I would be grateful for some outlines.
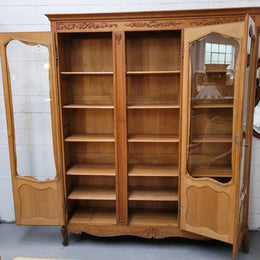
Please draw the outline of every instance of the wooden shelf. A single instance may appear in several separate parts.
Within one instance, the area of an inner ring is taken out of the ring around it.
[[[115,140],[114,136],[112,135],[103,135],[85,134],[73,134],[65,138],[65,141],[68,142],[114,142]]]
[[[221,73],[232,72],[236,72],[236,70],[232,69],[226,69],[222,70],[197,70],[196,73]]]
[[[138,176],[157,177],[155,176],[162,177],[178,177],[179,175],[179,169],[178,167],[170,166],[165,165],[167,166],[147,165],[130,165],[129,167],[128,176]]]
[[[164,211],[158,210],[132,210],[129,215],[129,225],[132,226],[143,226],[147,225],[164,226],[178,226],[178,217],[177,212]]]
[[[175,74],[179,74],[182,72],[179,70],[175,70],[173,71],[127,71],[126,74],[129,75],[153,75],[168,74],[170,75]]]
[[[228,143],[232,142],[232,135],[197,135],[192,138],[192,142],[196,142],[213,143]]]
[[[86,208],[78,208],[72,215],[72,216],[69,221],[69,224],[91,224],[95,225],[102,224],[116,224],[116,214],[115,209],[107,208],[100,209],[92,208],[84,209]]]
[[[78,72],[74,71],[76,72],[61,72],[61,75],[113,75],[113,72]]]
[[[96,176],[115,176],[115,166],[113,165],[109,165],[91,164],[74,164],[67,170],[66,174],[69,175],[73,175]]]
[[[232,168],[230,167],[212,167],[210,168],[200,168],[192,169],[192,177],[232,177]]]
[[[174,143],[178,143],[179,141],[179,136],[177,135],[130,135],[128,138],[128,142],[157,142]]]
[[[175,190],[174,189],[170,190],[151,190],[143,189],[137,188],[139,189],[131,190],[130,189],[128,199],[134,201],[178,201],[178,192]]]
[[[108,187],[94,187],[96,188],[90,187],[92,188],[85,186],[78,186],[74,188],[70,194],[69,193],[68,199],[79,200],[116,200],[116,193],[114,188]]]
[[[192,108],[233,108],[233,104],[224,103],[222,104],[197,104],[192,106]]]
[[[177,104],[174,104],[170,105],[128,105],[127,108],[130,109],[179,109],[180,107],[181,106]]]
[[[230,72],[234,72],[237,70],[230,69],[227,69],[223,70],[205,70],[206,73],[223,73]]]
[[[114,106],[112,105],[94,105],[78,104],[67,104],[69,105],[64,105],[63,108],[70,109],[114,109]]]

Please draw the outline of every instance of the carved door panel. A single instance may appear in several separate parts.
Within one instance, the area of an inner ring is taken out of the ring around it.
[[[48,32],[42,32],[40,33],[6,33],[0,34],[1,54],[1,60],[3,79],[4,93],[8,138],[10,160],[12,179],[15,210],[16,224],[27,225],[64,225],[64,208],[63,183],[61,173],[60,150],[58,102],[58,94],[56,86],[54,48],[54,39],[52,33]]]
[[[183,138],[182,145],[181,172],[181,229],[230,243],[234,242],[235,208],[236,201],[235,188],[238,182],[237,169],[239,162],[237,151],[239,147],[236,142],[238,127],[238,119],[241,108],[240,100],[243,78],[240,68],[243,64],[245,56],[242,51],[244,46],[245,22],[184,29],[184,60],[183,103],[182,132],[188,134]]]

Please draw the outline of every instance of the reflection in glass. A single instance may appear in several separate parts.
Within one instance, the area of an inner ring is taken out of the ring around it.
[[[254,132],[254,136],[257,136],[255,137],[260,138],[260,100],[259,102],[260,98],[260,57],[260,40],[259,41],[258,39],[259,44],[258,49],[258,60],[256,78],[256,86],[255,101],[256,107],[255,105],[254,112],[253,126]],[[259,39],[260,39],[260,35],[259,34]]]
[[[247,115],[248,111],[248,97],[250,86],[249,87],[250,81],[250,75],[252,68],[252,60],[251,62],[253,49],[252,46],[252,40],[250,36],[248,34],[248,40],[247,47],[248,45],[247,52],[247,65],[246,70],[245,85],[244,94],[243,115],[243,119],[242,123],[243,123],[242,144],[242,155],[241,160],[240,181],[240,190],[247,186],[248,175],[249,173],[247,167],[249,162],[247,161],[249,160],[248,149],[249,148],[247,144],[249,135],[247,127],[248,123],[247,121],[248,119]]]
[[[191,100],[190,129],[188,155],[188,170],[191,176],[196,177],[208,177],[213,178],[221,182],[228,182],[232,176],[232,133],[233,109],[234,89],[236,62],[238,56],[239,44],[236,39],[215,33],[211,33],[205,37],[191,43],[190,46],[190,74]]]
[[[10,76],[14,119],[17,165],[17,173],[21,176],[30,176],[39,180],[52,179],[56,176],[56,172],[54,160],[52,137],[50,105],[49,72],[49,51],[47,47],[40,45],[27,44],[17,40],[13,40],[7,44],[7,58],[10,72]]]

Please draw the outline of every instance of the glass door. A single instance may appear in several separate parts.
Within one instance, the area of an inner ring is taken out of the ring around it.
[[[55,64],[53,45],[53,37],[50,32],[44,33],[8,33],[0,35],[1,53],[1,59],[3,76],[6,116],[8,132],[9,151],[12,177],[16,222],[16,224],[27,225],[60,225],[64,224],[63,189],[63,182],[61,176],[60,149],[59,136],[58,96],[54,72]]]
[[[248,251],[249,236],[248,231],[248,215],[249,193],[250,169],[251,149],[253,129],[253,114],[255,101],[254,100],[255,82],[256,62],[255,64],[256,48],[256,31],[254,21],[248,16],[247,21],[246,31],[247,35],[246,34],[245,40],[247,41],[245,51],[246,56],[244,69],[244,92],[242,104],[243,104],[242,117],[240,127],[240,138],[241,142],[239,147],[241,152],[240,156],[241,160],[240,165],[240,175],[239,184],[236,191],[238,203],[237,204],[238,206],[236,210],[237,211],[236,226],[236,238],[233,249],[233,258],[235,258],[239,249],[242,239],[243,243],[243,250]]]
[[[239,109],[239,91],[242,87],[240,67],[243,56],[241,51],[245,29],[245,22],[238,23],[191,28],[184,29],[184,77],[183,112],[182,122],[183,132],[187,134],[183,139],[182,145],[181,201],[181,228],[185,230],[233,244],[235,212],[235,201],[234,190],[236,186],[235,170],[237,166],[236,153],[237,146],[236,142],[237,126],[237,120]]]

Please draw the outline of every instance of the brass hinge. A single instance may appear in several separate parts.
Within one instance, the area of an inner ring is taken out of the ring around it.
[[[8,135],[8,137],[11,137],[12,135],[12,130],[11,129],[7,129]]]

